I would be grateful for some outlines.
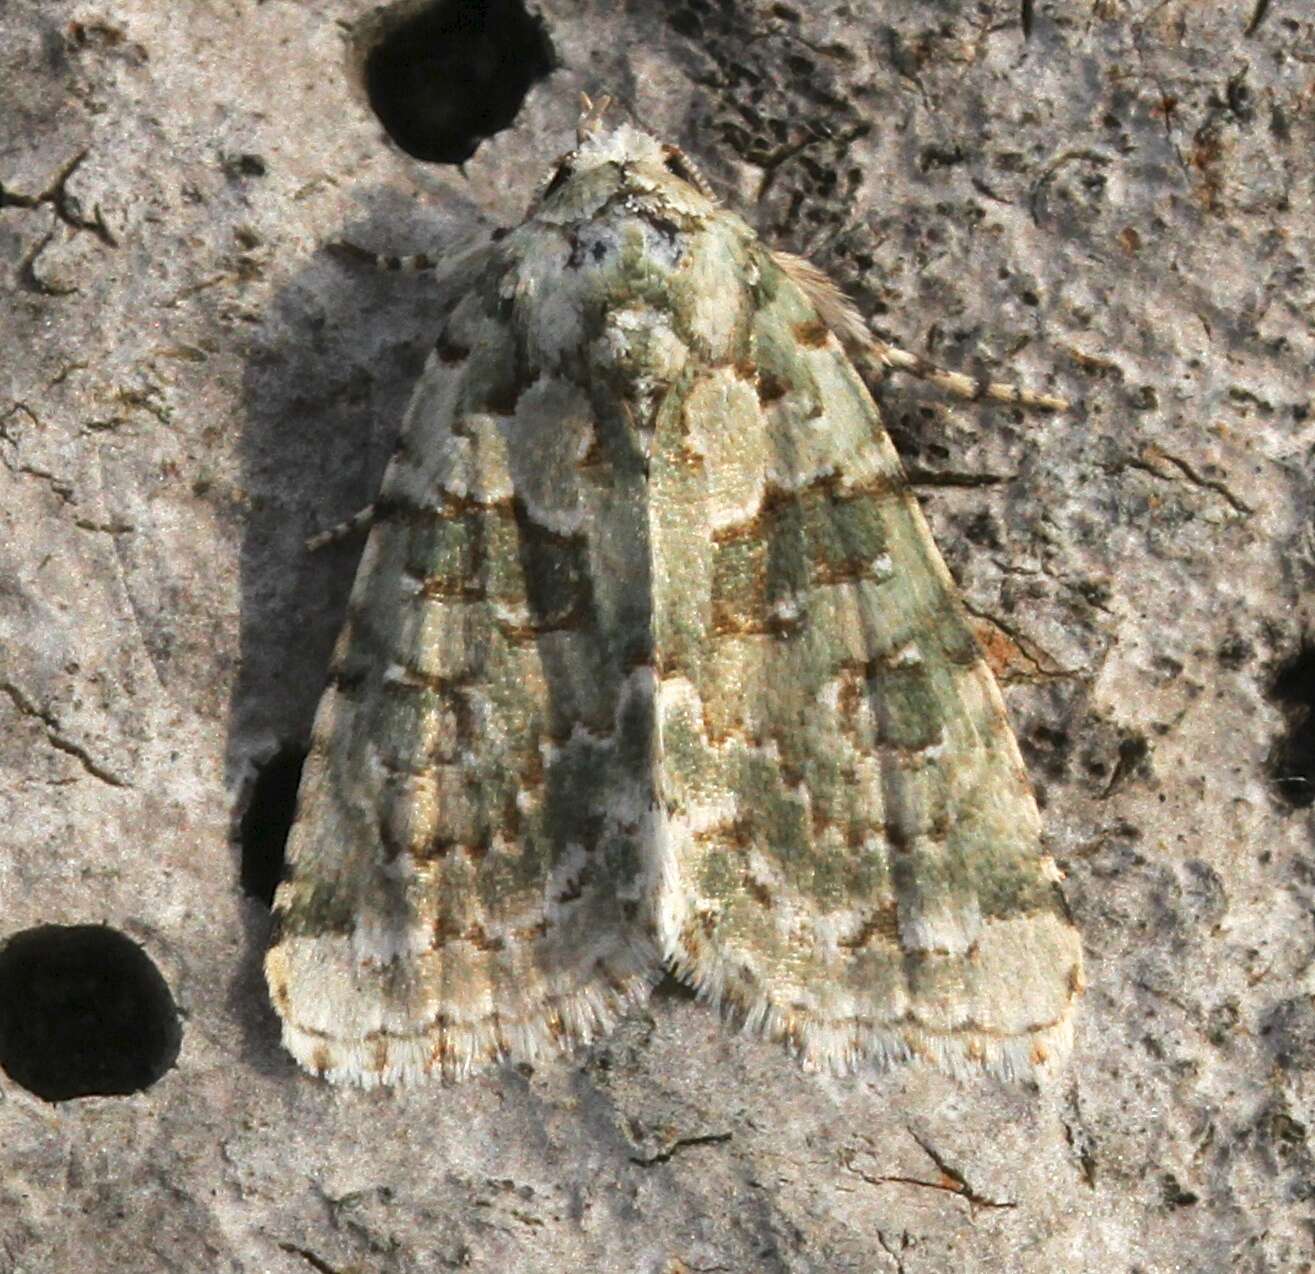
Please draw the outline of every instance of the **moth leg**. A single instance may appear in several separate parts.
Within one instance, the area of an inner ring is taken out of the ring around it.
[[[367,264],[374,268],[386,271],[415,273],[436,270],[440,264],[438,260],[424,253],[401,256],[378,254],[358,245],[345,241],[336,241],[326,245],[329,251],[347,261]]]
[[[364,529],[368,529],[372,523],[376,512],[375,504],[371,503],[358,511],[349,518],[315,535],[308,537],[304,542],[305,550],[314,552],[329,545],[337,543]]]

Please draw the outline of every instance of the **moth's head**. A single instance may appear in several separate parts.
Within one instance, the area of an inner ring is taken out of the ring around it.
[[[576,215],[620,193],[656,197],[663,202],[692,211],[706,211],[717,203],[714,195],[693,163],[678,146],[661,141],[626,120],[610,121],[605,117],[612,103],[608,97],[592,103],[586,96],[577,131],[578,146],[561,157],[545,179],[531,211],[543,215],[558,204],[562,211]]]

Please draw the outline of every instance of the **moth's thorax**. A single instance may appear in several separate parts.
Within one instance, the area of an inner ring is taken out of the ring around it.
[[[529,350],[552,367],[574,360],[601,342],[614,353],[626,353],[625,331],[671,333],[679,343],[714,361],[733,356],[757,273],[752,233],[742,219],[720,208],[700,190],[665,167],[657,143],[634,130],[621,129],[583,147],[565,161],[571,173],[545,196],[533,217],[506,241],[510,267],[502,293],[515,299]],[[663,337],[653,349],[661,366],[643,367],[641,350],[631,346],[628,353],[642,360],[631,369],[638,379],[667,376],[673,369],[671,344]],[[633,318],[640,310],[650,312],[641,322]]]
[[[679,171],[673,171],[671,155],[679,153],[632,126],[624,124],[608,132],[591,135],[559,163],[534,211],[530,220],[551,223],[588,218],[613,201],[632,201],[676,215],[707,216],[718,209],[714,201]]]

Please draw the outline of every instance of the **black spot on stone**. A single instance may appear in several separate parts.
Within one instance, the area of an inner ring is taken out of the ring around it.
[[[1215,926],[1223,918],[1228,906],[1227,894],[1222,880],[1216,871],[1202,860],[1192,859],[1182,864],[1182,906],[1185,913],[1196,924],[1202,926]]]
[[[1309,808],[1315,801],[1315,645],[1306,644],[1297,654],[1278,669],[1269,689],[1269,697],[1281,709],[1286,721],[1286,731],[1274,742],[1267,764],[1270,780],[1279,798],[1292,809]]]
[[[1278,1064],[1285,1070],[1308,1072],[1315,1066],[1315,997],[1302,996],[1281,1002],[1265,1018],[1260,1033],[1273,1049]]]
[[[930,144],[923,147],[918,162],[919,170],[926,173],[936,169],[952,168],[965,162],[967,155],[959,144],[949,145]]]
[[[1245,72],[1241,72],[1228,81],[1226,92],[1226,101],[1229,110],[1240,123],[1250,123],[1254,116],[1253,94],[1245,81]]]
[[[1077,581],[1076,585],[1078,593],[1094,606],[1104,609],[1108,607],[1113,594],[1112,587],[1109,580],[1097,578],[1090,578]]]
[[[268,170],[266,163],[261,156],[251,153],[224,156],[222,163],[225,174],[232,180],[265,176]]]
[[[1117,777],[1125,777],[1144,772],[1143,767],[1149,756],[1150,750],[1148,740],[1139,733],[1134,732],[1120,739],[1118,746],[1115,772]]]
[[[1255,652],[1251,644],[1243,638],[1236,636],[1230,636],[1222,641],[1216,651],[1216,656],[1221,666],[1233,670],[1239,669],[1251,659]]]
[[[128,1095],[149,1088],[175,1064],[181,1041],[181,1026],[172,995],[154,963],[136,943],[108,926],[50,926],[29,929],[12,937],[0,951],[0,1066],[13,1081],[50,1103],[88,1096]]]
[[[392,139],[406,152],[422,160],[458,165],[473,155],[481,142],[511,125],[532,85],[552,73],[557,61],[542,20],[529,14],[521,0],[437,0],[418,9],[411,3],[402,17],[375,19],[380,36],[364,56],[364,78],[370,104]]]
[[[983,548],[998,549],[1002,547],[998,526],[994,517],[989,510],[983,509],[968,518],[963,526],[964,536],[973,543]]]
[[[1165,1173],[1162,1179],[1162,1194],[1165,1205],[1170,1208],[1178,1208],[1191,1206],[1200,1201],[1197,1193],[1183,1188],[1172,1173]]]
[[[239,836],[242,851],[241,884],[247,894],[270,907],[283,871],[285,846],[295,813],[296,801],[305,754],[304,749],[285,747],[261,767],[251,791],[250,799],[240,821]]]
[[[1236,1001],[1230,999],[1220,1003],[1210,1009],[1207,1018],[1205,1034],[1208,1040],[1217,1047],[1225,1047],[1237,1030],[1240,1016]]]
[[[1055,780],[1063,779],[1068,773],[1072,741],[1066,730],[1043,722],[1037,722],[1019,741],[1030,770]]]

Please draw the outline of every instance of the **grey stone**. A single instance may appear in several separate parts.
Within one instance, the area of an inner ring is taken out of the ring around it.
[[[143,947],[170,986],[184,1029],[177,1065],[142,1093],[49,1104],[0,1075],[0,1272],[66,1271],[683,1271],[1293,1271],[1312,1267],[1309,1018],[1314,940],[1310,810],[1284,799],[1268,761],[1295,714],[1269,695],[1312,623],[1315,297],[1309,80],[1315,25],[1299,5],[895,3],[545,0],[538,8],[560,65],[460,170],[413,160],[387,140],[347,67],[361,49],[364,0],[224,6],[10,0],[0,28],[0,940],[40,925],[111,924]],[[1069,394],[1075,409],[1051,418],[949,402],[908,381],[881,386],[883,410],[1002,677],[1088,956],[1089,987],[1067,1078],[1042,1092],[909,1070],[842,1081],[805,1076],[775,1047],[728,1033],[698,1002],[664,993],[586,1056],[446,1088],[363,1094],[317,1084],[282,1054],[259,972],[268,910],[243,890],[239,828],[261,765],[305,740],[360,543],[307,555],[301,542],[369,501],[440,309],[428,279],[372,275],[328,251],[335,241],[431,255],[520,219],[551,156],[570,146],[579,90],[611,90],[689,155],[763,234],[834,273],[882,336],[946,364]]]

